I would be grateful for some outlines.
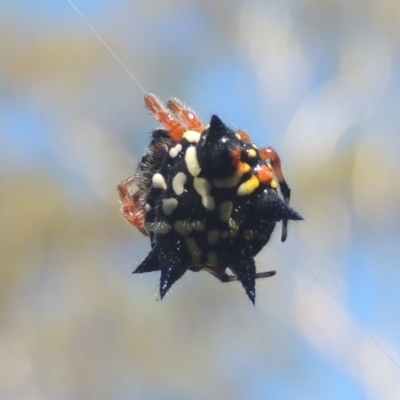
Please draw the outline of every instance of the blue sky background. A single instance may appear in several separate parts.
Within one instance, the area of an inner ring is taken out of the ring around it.
[[[290,226],[288,241],[282,245],[277,234],[257,258],[258,270],[277,269],[276,277],[257,282],[257,306],[251,306],[239,285],[223,285],[202,273],[187,273],[161,303],[157,299],[158,273],[132,277],[131,272],[149,251],[148,241],[126,223],[120,215],[115,186],[132,173],[148,142],[150,132],[158,125],[142,105],[143,93],[66,1],[3,1],[0,7],[0,262],[2,277],[0,281],[0,398],[27,399],[111,398],[198,399],[398,399],[400,395],[400,267],[400,192],[399,187],[400,107],[400,7],[393,1],[216,1],[75,1],[81,11],[146,90],[165,100],[176,96],[195,109],[205,122],[214,112],[231,126],[245,129],[259,146],[271,145],[279,151],[292,193],[292,204],[306,219]]]

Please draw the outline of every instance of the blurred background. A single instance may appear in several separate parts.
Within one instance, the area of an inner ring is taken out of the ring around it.
[[[257,282],[257,307],[252,306],[239,283],[222,284],[206,273],[187,273],[161,303],[157,298],[159,274],[130,275],[149,250],[149,241],[125,222],[120,213],[116,185],[132,174],[157,123],[142,105],[143,93],[66,0],[2,0],[0,8],[0,399],[400,399],[400,183],[400,3],[395,0],[334,1],[304,0],[263,1],[227,0],[190,0],[74,1],[80,10],[148,92],[154,92],[163,100],[176,96],[194,108],[206,122],[214,112],[233,127],[245,128],[259,146],[271,145],[279,151],[292,193],[292,206],[305,217],[305,222],[290,224],[287,243],[280,243],[280,228],[256,261],[260,271],[277,269],[277,276]]]

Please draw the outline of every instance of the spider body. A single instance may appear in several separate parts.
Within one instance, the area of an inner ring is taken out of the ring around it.
[[[151,246],[150,253],[134,272],[139,273],[161,270],[160,295],[162,299],[173,283],[188,270],[197,271],[206,270],[223,282],[239,280],[251,301],[255,302],[255,279],[274,275],[275,271],[257,273],[254,258],[269,240],[277,222],[283,221],[282,242],[287,237],[287,220],[301,220],[300,215],[289,207],[290,190],[283,177],[277,153],[271,148],[258,150],[244,131],[234,131],[226,126],[216,115],[212,116],[209,126],[204,127],[194,112],[174,99],[170,100],[165,108],[153,94],[145,95],[145,104],[164,127],[153,132],[152,140],[134,175],[118,186],[123,212],[127,220],[135,226],[144,234],[150,236]],[[284,197],[282,201],[277,192],[278,183]],[[234,275],[226,274],[227,267]],[[137,191],[130,191],[134,183]]]

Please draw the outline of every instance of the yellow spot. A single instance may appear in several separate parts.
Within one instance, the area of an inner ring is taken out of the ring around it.
[[[243,196],[248,195],[254,192],[254,191],[260,184],[260,183],[256,176],[252,175],[251,178],[244,182],[238,187],[237,192],[238,196]]]
[[[239,165],[239,173],[242,175],[250,171],[251,169],[250,165],[246,163],[241,162]]]
[[[277,182],[273,179],[270,183],[270,185],[273,189],[277,189]]]
[[[257,152],[253,149],[249,149],[251,150],[247,150],[247,153],[250,158],[255,158],[257,156]]]

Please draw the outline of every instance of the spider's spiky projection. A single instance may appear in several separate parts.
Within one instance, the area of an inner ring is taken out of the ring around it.
[[[255,279],[273,276],[275,271],[257,273],[254,257],[268,242],[277,222],[282,221],[282,242],[287,238],[287,220],[302,220],[301,216],[289,206],[290,190],[284,179],[278,154],[270,147],[259,150],[251,141],[249,135],[242,130],[234,131],[226,126],[216,115],[212,116],[209,125],[204,126],[195,113],[175,99],[169,101],[166,108],[153,94],[147,94],[144,99],[146,106],[163,126],[153,132],[151,142],[134,175],[118,185],[124,217],[144,234],[150,237],[151,251],[134,273],[161,271],[160,294],[162,299],[172,285],[188,270],[197,271],[206,270],[223,282],[240,281],[251,301],[255,303]],[[279,184],[283,199],[276,193]],[[228,268],[234,275],[227,274]]]

